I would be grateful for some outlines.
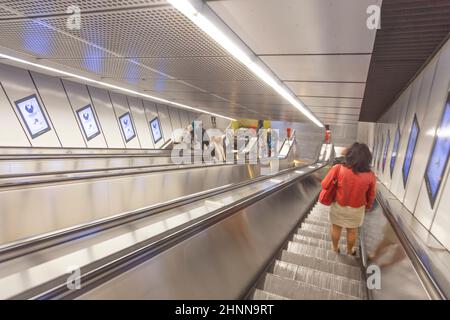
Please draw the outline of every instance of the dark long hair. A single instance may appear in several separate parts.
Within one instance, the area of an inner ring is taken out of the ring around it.
[[[351,168],[354,173],[363,172],[370,172],[371,170],[372,155],[367,145],[362,143],[354,143],[347,151],[345,157],[344,165],[349,168]]]

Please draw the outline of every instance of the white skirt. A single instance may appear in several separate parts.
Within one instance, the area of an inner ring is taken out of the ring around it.
[[[336,201],[331,205],[330,214],[330,222],[335,225],[340,226],[344,228],[357,228],[361,226],[363,222],[364,218],[365,210],[365,205],[358,208],[355,208],[347,206],[340,206]]]

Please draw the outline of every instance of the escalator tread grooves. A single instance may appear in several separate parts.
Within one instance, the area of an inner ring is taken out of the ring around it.
[[[316,204],[283,250],[252,294],[251,299],[258,300],[311,299],[334,300],[353,300],[366,299],[365,282],[361,267],[360,254],[358,246],[356,256],[335,253],[332,248],[329,232],[330,225],[329,220],[329,207]],[[345,228],[340,241],[341,251],[346,252]]]

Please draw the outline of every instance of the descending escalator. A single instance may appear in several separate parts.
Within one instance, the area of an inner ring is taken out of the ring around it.
[[[253,294],[253,299],[257,300],[274,299],[365,299],[366,295],[365,283],[362,271],[359,250],[356,256],[335,253],[331,250],[332,246],[329,231],[330,225],[328,215],[330,208],[317,204],[311,211],[300,227],[275,261],[270,272],[266,273],[259,286]],[[341,250],[345,248],[345,230],[340,241]]]

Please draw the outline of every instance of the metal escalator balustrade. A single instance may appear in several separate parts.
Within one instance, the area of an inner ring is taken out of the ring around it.
[[[328,217],[329,208],[317,203],[274,263],[270,272],[266,273],[259,288],[255,289],[252,298],[256,300],[289,299],[355,300],[366,299],[365,278],[362,272],[358,249],[356,256],[335,253],[331,250],[332,246],[329,233],[330,225]],[[346,249],[344,228],[340,243],[340,248],[343,253]]]
[[[194,229],[200,224],[219,218],[231,208],[236,208],[252,201],[256,201],[268,193],[273,192],[321,168],[320,164],[303,169],[304,173],[300,173],[295,169],[289,169],[276,175],[262,178],[239,189],[234,186],[229,187],[226,193],[217,194],[206,199],[184,205],[153,216],[123,224],[103,231],[99,229],[94,233],[84,232],[84,234],[58,246],[46,246],[35,252],[30,251],[28,255],[11,260],[11,257],[18,256],[13,250],[29,250],[16,246],[2,253],[8,258],[0,269],[0,295],[4,298],[19,295],[15,298],[51,298],[63,297],[72,292],[65,292],[65,280],[66,266],[71,265],[87,266],[83,271],[83,280],[93,278],[103,278],[110,268],[117,265],[119,269],[122,264],[143,254],[156,250],[167,242],[171,244],[180,234],[194,232],[189,229]],[[40,274],[31,283],[23,278],[31,269],[35,275]],[[35,264],[39,257],[46,257],[45,261]],[[36,285],[44,286],[36,291]],[[57,285],[47,282],[56,281]],[[34,243],[25,243],[26,247]],[[88,251],[93,254],[85,256]],[[53,270],[50,273],[44,270]]]

